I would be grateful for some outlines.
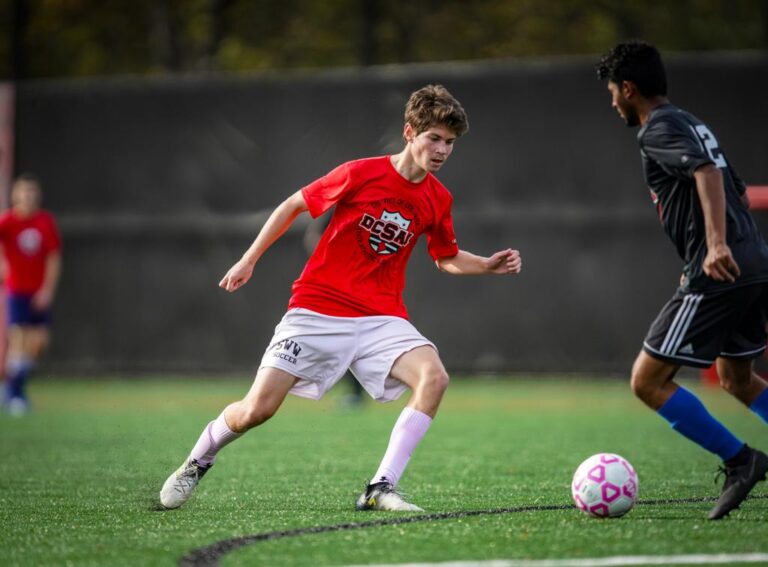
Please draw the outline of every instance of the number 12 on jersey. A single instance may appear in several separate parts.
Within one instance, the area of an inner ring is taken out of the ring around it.
[[[705,124],[700,124],[690,128],[693,129],[703,147],[715,164],[717,168],[725,168],[727,164],[722,152],[719,148],[719,145],[714,135]]]

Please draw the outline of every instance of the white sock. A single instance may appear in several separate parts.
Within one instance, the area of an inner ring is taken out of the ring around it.
[[[211,464],[214,460],[216,455],[222,448],[242,435],[234,432],[227,426],[223,411],[216,419],[208,424],[202,432],[197,442],[190,453],[189,458],[197,460],[199,464],[206,466]]]
[[[370,484],[384,481],[395,487],[414,450],[425,434],[432,422],[432,418],[421,412],[406,406],[403,410],[392,431],[388,447],[379,467]]]

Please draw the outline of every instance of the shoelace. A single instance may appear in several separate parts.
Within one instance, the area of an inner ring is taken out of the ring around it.
[[[728,473],[727,470],[724,466],[718,466],[716,472],[714,479],[714,484],[718,484],[719,481],[721,477],[725,476],[727,480]]]
[[[723,489],[727,486],[730,479],[734,471],[734,469],[719,465],[713,482],[717,485],[721,477],[725,477],[723,485]]]
[[[407,503],[407,493],[401,491],[395,488],[388,484],[384,483],[374,483],[379,485],[376,489],[382,494],[393,494],[401,500]],[[366,479],[366,500],[370,499],[373,493],[368,491],[369,483]]]
[[[184,492],[195,485],[199,479],[200,473],[198,465],[191,465],[185,468],[177,477],[175,487],[177,491]]]
[[[379,489],[382,494],[390,494],[398,498],[403,502],[407,502],[407,497],[406,493],[402,492],[399,490],[389,485],[384,486]]]

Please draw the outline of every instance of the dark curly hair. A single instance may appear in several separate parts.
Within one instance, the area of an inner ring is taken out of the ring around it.
[[[619,85],[623,81],[630,81],[636,85],[640,93],[645,97],[667,96],[667,82],[665,70],[659,51],[653,46],[647,43],[635,40],[630,42],[619,43],[604,55],[596,66],[597,74],[600,79],[606,79]]]

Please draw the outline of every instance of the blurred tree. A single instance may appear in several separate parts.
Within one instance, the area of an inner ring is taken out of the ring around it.
[[[0,60],[0,79],[183,72],[242,71],[283,68],[322,67],[546,55],[600,53],[616,41],[640,36],[667,51],[694,50],[768,49],[768,0],[646,0],[640,3],[617,0],[341,0],[326,1],[314,0],[0,0]]]
[[[9,65],[8,74],[12,79],[24,79],[27,75],[27,61],[26,52],[24,48],[24,41],[23,32],[27,29],[29,21],[29,13],[27,3],[23,0],[14,0],[5,12],[12,28],[6,36],[9,38],[9,49],[7,53],[8,61]]]
[[[170,71],[181,71],[181,59],[178,30],[179,24],[170,4],[169,0],[160,0],[151,6],[150,11],[149,42],[150,42],[152,66]]]

